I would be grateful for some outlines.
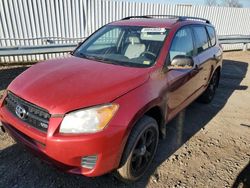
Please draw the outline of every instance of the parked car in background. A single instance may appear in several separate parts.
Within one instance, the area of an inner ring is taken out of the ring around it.
[[[222,63],[222,50],[218,43],[214,27],[206,20],[199,18],[177,17],[156,18],[152,16],[130,17],[105,25],[88,38],[72,52],[70,57],[50,60],[36,64],[17,77],[9,86],[0,102],[0,119],[4,127],[14,139],[23,144],[34,153],[50,163],[54,164],[67,172],[93,177],[102,175],[109,172],[113,172],[123,181],[130,182],[139,179],[149,167],[156,153],[159,138],[164,138],[167,123],[192,102],[197,99],[203,102],[208,103],[212,101],[219,83]]]

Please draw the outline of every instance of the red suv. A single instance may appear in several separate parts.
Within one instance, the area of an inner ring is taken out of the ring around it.
[[[152,161],[156,152],[159,137],[164,138],[166,124],[184,108],[199,97],[199,100],[208,103],[212,100],[219,82],[222,63],[222,50],[217,40],[215,30],[209,21],[200,18],[169,16],[158,18],[151,16],[136,16],[125,18],[119,21],[113,22],[104,26],[94,33],[73,51],[69,57],[50,60],[36,64],[17,77],[9,86],[0,102],[0,118],[4,128],[15,139],[45,160],[58,166],[67,172],[93,177],[114,171],[117,176],[126,182],[136,180],[144,174]]]

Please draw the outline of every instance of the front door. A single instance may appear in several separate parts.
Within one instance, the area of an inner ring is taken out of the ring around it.
[[[196,65],[199,65],[199,60],[196,55],[197,53],[195,49],[193,33],[192,29],[188,26],[184,26],[184,27],[177,31],[170,47],[168,64],[171,65],[171,62],[175,56],[180,55],[184,55],[192,57],[194,61],[194,66],[191,68],[173,68],[169,70],[166,74],[168,86],[167,97],[167,102],[168,110],[166,115],[168,120],[175,116],[180,110],[184,108],[190,103],[201,86],[201,82],[199,80],[201,68]]]

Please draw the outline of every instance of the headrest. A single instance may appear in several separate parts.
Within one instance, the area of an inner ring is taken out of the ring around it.
[[[135,36],[130,36],[129,39],[129,41],[132,45],[138,43],[136,44],[140,43],[140,41],[139,37]]]

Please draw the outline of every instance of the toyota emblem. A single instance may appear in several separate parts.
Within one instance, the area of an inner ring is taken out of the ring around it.
[[[19,105],[17,105],[15,111],[16,115],[21,119],[25,119],[27,115],[27,112],[24,107],[23,107]]]

